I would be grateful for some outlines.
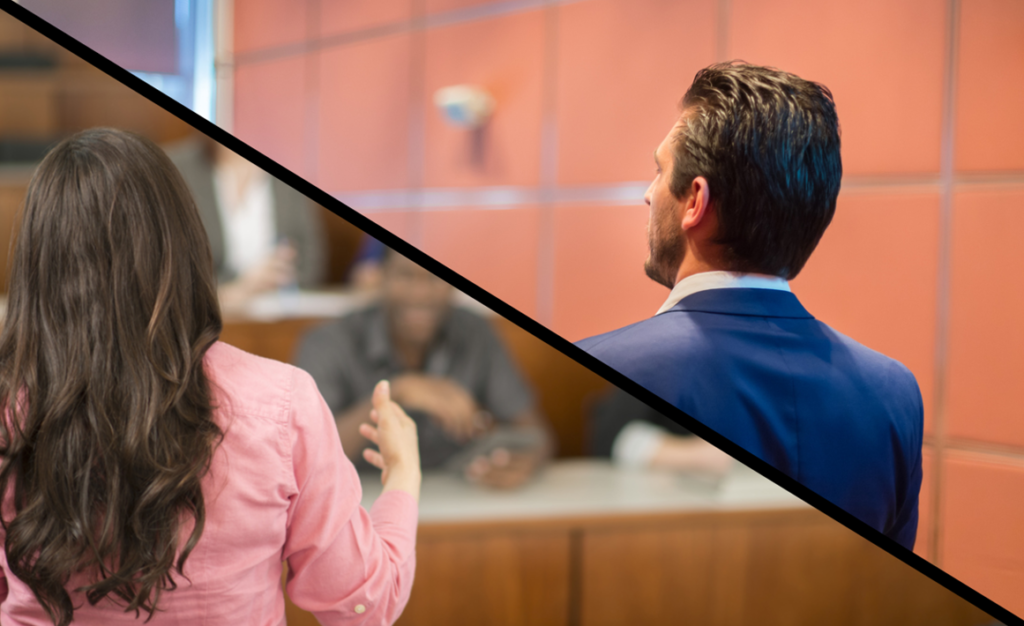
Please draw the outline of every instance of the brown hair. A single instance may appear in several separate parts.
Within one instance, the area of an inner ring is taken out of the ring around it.
[[[0,453],[0,493],[13,498],[14,518],[1,520],[6,533],[5,549],[11,571],[29,586],[52,620],[62,626],[72,621],[73,605],[66,587],[72,574],[87,573],[90,583],[78,589],[94,605],[106,597],[126,604],[125,610],[153,614],[162,591],[176,588],[171,569],[179,573],[202,533],[205,516],[201,482],[222,432],[212,418],[211,394],[201,361],[222,330],[210,249],[198,212],[180,174],[159,147],[138,135],[110,129],[92,129],[64,140],[45,157],[30,183],[13,252],[8,308],[0,343]],[[181,547],[179,537],[191,516],[195,525]]]
[[[795,279],[812,253],[834,216],[842,174],[839,123],[832,94],[825,86],[776,69],[734,62],[713,65],[699,71],[681,103],[683,121],[677,134],[670,191],[678,198],[683,198],[696,175],[707,178],[718,223],[716,242],[722,246],[727,270],[738,272],[755,272]]]

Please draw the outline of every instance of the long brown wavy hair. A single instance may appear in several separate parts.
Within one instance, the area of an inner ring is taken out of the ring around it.
[[[160,148],[141,136],[112,129],[90,129],[57,144],[38,167],[29,186],[12,255],[7,314],[0,343],[0,490],[8,499],[2,524],[6,532],[5,549],[11,571],[29,586],[52,620],[62,626],[71,622],[74,608],[67,586],[73,574],[85,573],[89,583],[77,588],[94,605],[107,596],[130,611],[154,613],[162,591],[175,589],[172,568],[182,577],[184,563],[202,534],[205,516],[201,483],[222,433],[212,416],[210,384],[201,365],[205,353],[218,338],[222,326],[208,241],[192,198],[181,176]],[[189,521],[194,527],[181,545]]]

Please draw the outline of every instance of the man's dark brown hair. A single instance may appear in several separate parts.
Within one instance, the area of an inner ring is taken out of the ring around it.
[[[770,274],[790,279],[796,277],[815,248],[834,215],[841,177],[840,130],[832,95],[825,86],[774,69],[734,62],[710,66],[698,72],[681,103],[683,123],[677,133],[670,190],[678,198],[685,196],[694,178],[701,175],[708,180],[712,207],[718,218],[716,242],[723,246],[725,264],[730,271]]]

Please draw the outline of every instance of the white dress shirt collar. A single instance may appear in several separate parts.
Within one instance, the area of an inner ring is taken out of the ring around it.
[[[784,279],[779,277],[759,274],[745,274],[723,271],[710,271],[691,275],[678,282],[671,291],[667,299],[656,314],[661,314],[673,308],[679,301],[688,296],[704,290],[728,288],[754,288],[791,291],[788,282]]]

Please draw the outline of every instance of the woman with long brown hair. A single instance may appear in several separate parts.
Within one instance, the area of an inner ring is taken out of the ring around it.
[[[57,145],[42,162],[30,183],[13,252],[6,320],[0,338],[0,485],[4,549],[0,559],[0,621],[4,624],[132,623],[143,618],[154,624],[283,624],[282,561],[289,563],[288,591],[295,603],[314,612],[322,623],[391,623],[407,601],[413,578],[419,471],[415,425],[389,398],[386,382],[375,392],[375,427],[365,426],[362,433],[380,446],[366,457],[384,471],[385,491],[369,513],[361,508],[358,476],[342,451],[331,413],[308,375],[291,366],[255,357],[217,341],[221,326],[212,261],[201,220],[182,178],[162,150],[144,138],[108,128],[82,132]]]

